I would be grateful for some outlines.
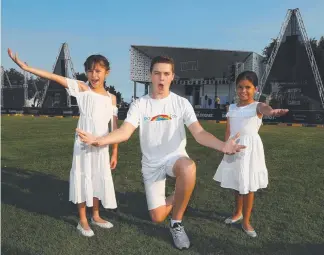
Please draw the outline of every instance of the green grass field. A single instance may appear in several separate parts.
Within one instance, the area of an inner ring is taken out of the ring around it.
[[[257,193],[251,221],[260,237],[252,240],[242,232],[238,226],[225,226],[223,221],[233,210],[233,195],[231,191],[222,189],[212,178],[223,155],[198,145],[189,134],[187,151],[197,164],[197,184],[184,219],[185,226],[193,246],[187,251],[179,251],[174,248],[168,228],[168,221],[160,225],[151,223],[148,215],[140,169],[140,151],[137,132],[128,143],[120,144],[118,167],[113,175],[118,205],[118,211],[102,211],[102,216],[110,220],[115,226],[111,231],[94,228],[95,236],[89,239],[81,236],[76,232],[77,216],[76,206],[68,202],[68,181],[71,164],[74,134],[77,120],[70,118],[59,119],[54,118],[11,117],[3,116],[2,121],[2,152],[1,156],[2,172],[2,209],[2,254],[138,254],[262,254],[324,254],[324,129],[318,128],[263,126],[260,132],[264,144],[269,175],[269,187]],[[203,122],[203,127],[223,139],[225,125]],[[168,180],[167,193],[173,190],[174,180]]]

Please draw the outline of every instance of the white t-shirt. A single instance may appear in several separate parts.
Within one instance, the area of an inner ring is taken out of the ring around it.
[[[170,92],[168,97],[161,99],[153,99],[148,94],[134,101],[131,105],[125,121],[128,122],[137,128],[139,125],[140,142],[142,154],[142,165],[149,167],[159,167],[170,158],[173,156],[181,154],[187,155],[185,148],[186,146],[186,134],[184,125],[189,126],[198,120],[192,106],[187,99]]]

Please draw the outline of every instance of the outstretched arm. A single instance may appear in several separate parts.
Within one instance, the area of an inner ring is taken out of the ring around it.
[[[47,71],[31,67],[32,66],[29,66],[24,62],[19,59],[17,53],[15,54],[14,55],[10,48],[9,50],[8,48],[8,54],[11,59],[22,69],[35,75],[46,79],[54,81],[59,84],[66,88],[68,87],[66,79],[67,78]],[[78,82],[79,87],[81,91],[83,91],[87,90],[87,86],[82,82]]]
[[[127,116],[127,117],[121,127],[108,134],[107,136],[101,137],[96,137],[89,133],[79,129],[77,129],[77,132],[82,142],[83,142],[90,145],[97,146],[101,146],[120,143],[128,140],[138,126],[139,122],[140,110],[139,111],[138,99],[131,104],[131,105],[128,111]]]
[[[257,112],[263,115],[270,116],[278,116],[276,117],[282,116],[288,113],[289,110],[287,109],[274,109],[270,106],[264,103],[258,103],[257,108]]]
[[[184,100],[184,112],[183,116],[184,122],[197,142],[202,145],[222,152],[226,154],[233,154],[240,151],[240,150],[245,148],[245,146],[239,145],[236,142],[239,136],[239,134],[231,138],[224,142],[218,139],[210,133],[204,130],[197,119],[195,112],[192,106],[188,100]]]
[[[127,122],[124,122],[121,127],[117,129],[105,136],[101,137],[97,137],[89,133],[79,129],[76,129],[77,132],[82,142],[83,142],[90,145],[97,146],[103,146],[107,145],[120,143],[128,140],[135,130],[136,128],[131,124]]]
[[[203,128],[197,120],[196,122],[192,123],[188,128],[195,139],[198,143],[202,145],[222,152],[226,154],[233,154],[240,151],[242,149],[246,148],[246,146],[236,144],[236,140],[238,139],[239,135],[238,133],[235,137],[229,139],[225,142],[222,141],[218,139],[210,133],[204,130]]]

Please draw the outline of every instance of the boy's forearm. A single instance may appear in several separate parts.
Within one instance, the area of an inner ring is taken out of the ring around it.
[[[208,132],[204,130],[197,135],[196,140],[198,143],[204,146],[220,151],[222,151],[225,145],[225,143],[217,138],[215,136]]]
[[[102,146],[114,144],[118,144],[125,141],[129,139],[129,136],[124,132],[120,129],[117,129],[107,135],[102,137],[98,137],[95,142],[95,145],[98,146]]]

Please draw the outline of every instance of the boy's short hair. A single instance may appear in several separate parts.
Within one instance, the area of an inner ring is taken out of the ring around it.
[[[151,62],[150,71],[152,73],[153,68],[155,64],[159,63],[163,63],[170,64],[172,68],[172,72],[174,73],[174,62],[172,58],[167,56],[157,56],[153,58]]]

